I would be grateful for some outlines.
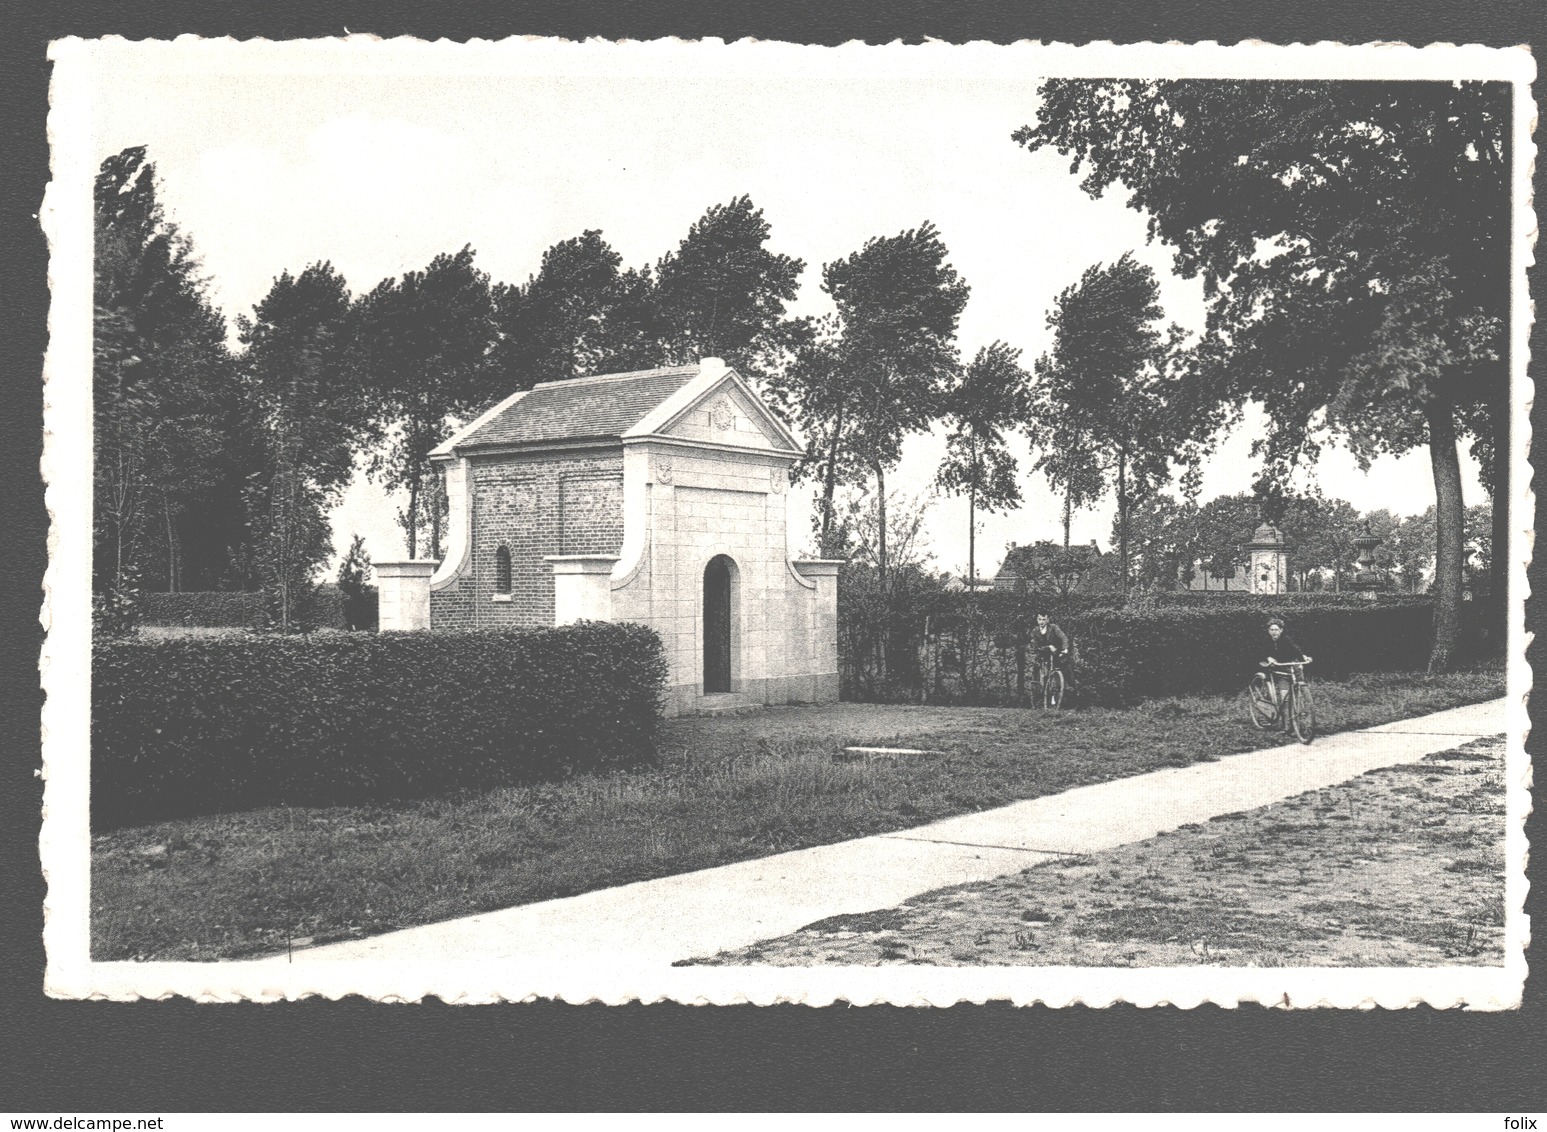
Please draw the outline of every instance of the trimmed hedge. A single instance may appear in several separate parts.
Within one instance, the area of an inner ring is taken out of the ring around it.
[[[1330,677],[1358,671],[1423,670],[1432,636],[1432,600],[1424,596],[1350,601],[1339,595],[1291,595],[1169,605],[1139,599],[1123,609],[1089,598],[1009,593],[912,593],[887,599],[877,593],[844,595],[840,589],[839,643],[842,696],[852,700],[1011,704],[1032,702],[1027,641],[1038,612],[1048,612],[1075,642],[1078,697],[1084,703],[1128,703],[1145,697],[1234,691],[1245,685],[1254,662],[1252,656],[1271,614],[1284,616],[1291,636],[1315,658],[1313,673]]]
[[[1266,610],[1234,607],[1214,610],[1181,609],[1129,610],[1080,615],[1063,628],[1076,640],[1079,664],[1075,675],[1084,696],[1093,702],[1122,703],[1138,698],[1238,691],[1245,686],[1260,657],[1255,655],[1266,637]],[[1314,678],[1339,677],[1353,672],[1421,670],[1426,666],[1432,637],[1432,605],[1424,602],[1356,607],[1332,605],[1280,610],[1289,636],[1314,658],[1310,671]]]
[[[1162,591],[1140,596],[1152,600],[1155,605],[1194,608],[1201,607],[1208,608],[1241,604],[1272,606],[1279,609],[1327,606],[1365,608],[1375,605],[1403,605],[1430,600],[1426,595],[1393,590],[1377,591],[1372,599],[1354,591],[1304,591],[1271,596],[1255,595],[1246,590]]]
[[[638,624],[585,623],[540,631],[196,638],[102,641],[93,649],[92,822],[102,826],[133,824],[175,816],[282,804],[309,805],[348,804],[529,781],[646,762],[654,757],[666,668],[658,635]]]

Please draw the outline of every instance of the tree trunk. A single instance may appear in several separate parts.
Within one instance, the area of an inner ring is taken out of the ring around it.
[[[841,407],[835,418],[834,428],[827,455],[822,501],[821,518],[820,553],[825,556],[831,552],[829,541],[834,518],[833,501],[836,483],[836,466],[842,434],[843,415]]]
[[[167,543],[168,565],[168,583],[167,588],[168,592],[175,593],[180,591],[177,563],[177,542],[169,502],[164,496],[163,505]]]
[[[1464,508],[1455,424],[1452,409],[1448,401],[1434,400],[1424,407],[1429,429],[1429,446],[1436,493],[1436,564],[1433,591],[1435,598],[1434,625],[1435,635],[1429,663],[1430,672],[1445,672],[1454,664],[1457,646],[1460,639],[1464,549]]]
[[[878,552],[878,587],[884,592],[887,584],[888,562],[887,529],[887,507],[884,468],[878,463],[873,466],[877,482],[878,496],[879,535]]]
[[[416,558],[417,538],[417,527],[419,496],[419,483],[418,476],[410,477],[408,486],[409,494],[409,499],[406,517],[406,529],[408,558],[412,560]]]
[[[1507,641],[1508,609],[1507,590],[1510,560],[1510,406],[1507,399],[1503,404],[1495,405],[1494,455],[1490,497],[1492,505],[1491,558],[1489,573],[1489,595],[1485,614],[1490,635],[1490,653],[1502,655]]]
[[[975,567],[975,503],[976,491],[975,486],[969,490],[969,548],[968,571],[968,593],[975,593],[976,574]]]
[[[1121,593],[1126,597],[1129,590],[1128,523],[1128,507],[1126,481],[1126,452],[1119,451],[1118,474],[1119,539],[1120,551]]]
[[[441,501],[443,484],[437,483],[430,494],[430,558],[438,562],[441,558],[441,536],[442,524]]]
[[[1063,546],[1066,551],[1070,548],[1072,516],[1072,490],[1065,492],[1063,523]]]

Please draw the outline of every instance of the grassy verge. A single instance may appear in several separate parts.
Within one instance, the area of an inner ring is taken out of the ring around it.
[[[1128,846],[1035,867],[1016,875],[927,893],[896,908],[832,917],[795,933],[703,961],[715,965],[880,965],[884,964],[1086,966],[1373,966],[1498,965],[1504,963],[1504,743],[1486,739],[1246,813],[1229,814]]]
[[[283,948],[288,940],[321,941],[359,936],[911,826],[1103,780],[1211,759],[1279,743],[1282,737],[1250,728],[1240,698],[1202,697],[1154,701],[1134,708],[1059,712],[850,704],[774,709],[745,716],[677,720],[665,728],[659,768],[391,806],[275,809],[188,819],[113,832],[93,838],[93,956],[98,959],[228,959]],[[1489,672],[1443,676],[1373,676],[1317,685],[1319,715],[1325,730],[1357,728],[1501,695],[1502,675]],[[942,753],[868,761],[836,761],[833,752],[848,743],[913,747]]]

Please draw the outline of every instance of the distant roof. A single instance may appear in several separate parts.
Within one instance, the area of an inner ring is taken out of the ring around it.
[[[1252,542],[1248,545],[1260,548],[1264,547],[1281,546],[1285,544],[1285,540],[1281,531],[1269,522],[1264,521],[1256,529],[1253,535]]]
[[[458,448],[620,437],[700,373],[699,363],[687,365],[594,376],[541,384],[509,398],[453,438],[438,451]]]

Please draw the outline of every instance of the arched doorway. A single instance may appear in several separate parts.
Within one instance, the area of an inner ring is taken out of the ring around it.
[[[732,692],[732,583],[734,564],[726,555],[717,555],[705,567],[703,592],[703,690],[705,694]]]

